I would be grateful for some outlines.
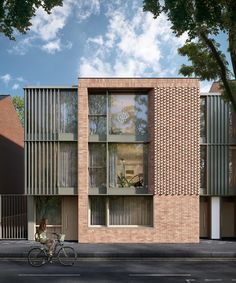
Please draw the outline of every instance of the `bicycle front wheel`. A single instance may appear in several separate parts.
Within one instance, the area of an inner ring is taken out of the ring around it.
[[[31,249],[28,254],[28,261],[31,266],[38,267],[42,266],[47,260],[47,255],[44,249],[42,249],[38,247]]]
[[[58,253],[58,259],[61,264],[67,266],[72,266],[75,262],[77,257],[77,253],[76,252],[72,247],[66,246],[60,249]]]

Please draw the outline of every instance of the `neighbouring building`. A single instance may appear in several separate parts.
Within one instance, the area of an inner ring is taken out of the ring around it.
[[[221,99],[220,94],[219,84],[214,83],[211,88],[209,93],[202,93],[200,99],[201,103],[200,144],[200,165],[201,169],[200,188],[200,237],[216,239],[225,238],[236,238],[236,116],[230,105],[226,103]]]
[[[0,95],[0,239],[4,239],[9,238],[14,239],[23,238],[27,238],[27,198],[24,194],[24,131],[16,112],[11,99],[10,95]]]
[[[135,242],[199,242],[199,224],[200,152],[199,141],[200,105],[199,84],[197,79],[84,79],[79,80],[78,87],[25,87],[25,192],[28,196],[29,203],[28,207],[29,223],[28,230],[29,238],[33,238],[35,228],[42,216],[48,217],[51,231],[64,231],[68,240],[77,240],[82,243]]]

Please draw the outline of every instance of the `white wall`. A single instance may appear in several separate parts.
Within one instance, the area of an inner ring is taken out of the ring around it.
[[[211,197],[211,239],[220,239],[220,197]]]

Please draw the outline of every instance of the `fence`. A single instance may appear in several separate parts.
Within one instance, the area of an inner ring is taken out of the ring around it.
[[[0,213],[1,218],[0,227],[0,238],[3,239],[26,239],[27,237],[27,196],[17,195],[0,195]]]

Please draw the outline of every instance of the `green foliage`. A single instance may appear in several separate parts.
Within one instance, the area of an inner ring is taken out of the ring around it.
[[[15,108],[20,120],[22,124],[23,127],[24,125],[24,98],[20,96],[13,96],[12,98],[13,104]]]
[[[208,46],[199,40],[197,43],[193,42],[188,42],[182,47],[178,49],[179,54],[183,56],[187,56],[190,61],[191,61],[192,65],[188,66],[184,64],[181,67],[179,71],[180,74],[190,77],[195,75],[196,76],[203,80],[220,80],[220,70],[219,66],[214,58],[211,53]],[[215,45],[218,50],[219,55],[226,66],[228,66],[228,62],[226,60],[225,56],[219,49],[219,44],[215,42]]]
[[[231,84],[230,79],[236,77],[236,1],[234,0],[177,0],[144,0],[143,5],[144,11],[148,11],[152,13],[156,19],[163,12],[172,24],[171,29],[178,37],[187,32],[189,38],[183,47],[179,48],[179,54],[187,57],[191,65],[182,65],[179,72],[185,76],[196,76],[203,80],[220,80],[225,98],[232,103],[233,107],[236,111],[236,88]],[[229,65],[224,54],[220,50],[220,45],[215,39],[222,33],[228,34],[228,50],[230,57],[233,73],[230,72]]]
[[[233,8],[235,12],[236,5],[234,0],[229,1],[225,0],[196,0],[163,0],[165,1],[144,0],[144,11],[149,11],[153,14],[155,18],[159,16],[162,12],[165,13],[172,24],[172,29],[177,35],[181,35],[186,31],[191,39],[198,36],[198,29],[201,28],[207,29],[208,33],[217,34],[222,31],[227,31],[231,25],[231,21],[234,21],[236,16],[233,10]]]
[[[54,6],[61,6],[63,1],[64,0],[5,0],[0,0],[0,32],[10,39],[14,41],[14,31],[17,30],[24,35],[30,28],[31,24],[30,20],[35,15],[38,8],[42,7],[48,14]]]
[[[221,83],[223,82],[220,82],[220,86],[221,92],[222,93],[221,97],[225,102],[230,103],[231,103],[231,102],[228,96],[223,84]],[[233,94],[235,101],[236,99],[236,81],[229,80],[228,83],[231,90]]]

